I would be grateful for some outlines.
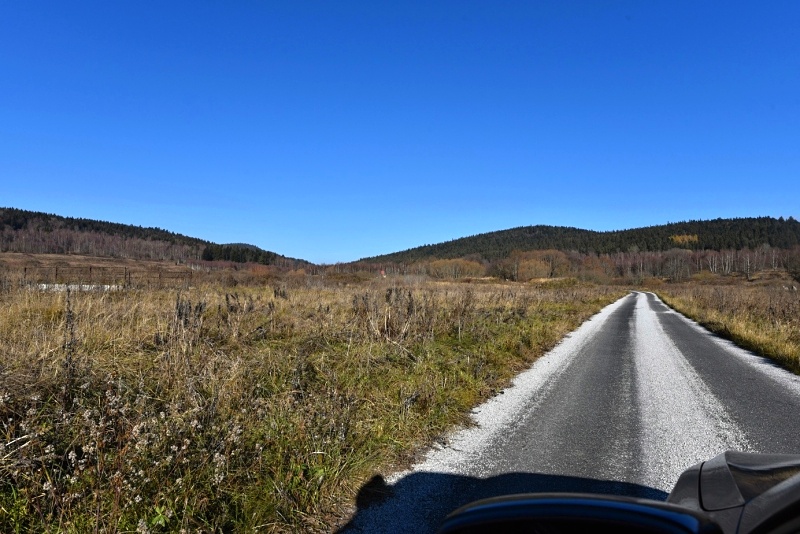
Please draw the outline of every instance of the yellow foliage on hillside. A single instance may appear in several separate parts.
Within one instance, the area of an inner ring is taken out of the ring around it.
[[[698,234],[685,234],[683,235],[674,235],[670,236],[670,240],[677,245],[686,246],[684,245],[694,244],[698,243]]]

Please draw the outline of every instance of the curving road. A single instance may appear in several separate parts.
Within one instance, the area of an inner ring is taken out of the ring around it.
[[[663,499],[684,469],[728,449],[757,452],[800,453],[800,379],[764,360],[723,341],[667,307],[652,293],[633,293],[605,308],[514,381],[514,386],[473,411],[476,427],[452,434],[446,446],[430,451],[424,462],[387,480],[376,477],[362,488],[357,501],[358,510],[344,532],[435,532],[442,519],[452,510],[475,499],[510,493],[545,491],[574,491],[618,494]]]

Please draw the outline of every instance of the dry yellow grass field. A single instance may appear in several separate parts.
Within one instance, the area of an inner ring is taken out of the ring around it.
[[[0,372],[0,531],[181,531],[327,531],[344,519],[360,485],[372,475],[408,465],[416,451],[465,419],[470,407],[487,398],[589,316],[622,294],[615,289],[570,283],[527,285],[432,283],[390,278],[345,285],[339,280],[333,286],[300,273],[275,283],[231,286],[212,282],[190,287],[135,289],[106,292],[47,292],[23,285],[6,269],[0,293],[0,349],[4,355]]]

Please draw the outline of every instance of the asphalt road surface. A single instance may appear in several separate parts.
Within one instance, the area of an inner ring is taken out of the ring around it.
[[[753,452],[800,453],[800,378],[713,335],[667,307],[652,293],[633,293],[605,308],[514,381],[514,385],[472,412],[477,426],[451,435],[446,445],[430,451],[425,460],[410,470],[384,479],[378,475],[361,489],[357,501],[358,510],[344,532],[435,532],[445,516],[457,507],[480,498],[519,492],[564,491],[603,493],[664,499],[685,468],[730,449]]]

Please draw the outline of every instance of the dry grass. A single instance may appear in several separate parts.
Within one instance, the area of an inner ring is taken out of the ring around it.
[[[360,484],[376,473],[407,465],[418,448],[465,420],[469,408],[505,385],[509,379],[601,307],[620,296],[618,290],[565,284],[550,286],[427,283],[408,285],[389,280],[347,287],[238,287],[235,292],[222,286],[105,293],[42,293],[5,282],[0,289],[0,452],[0,530],[5,532],[260,531],[327,531],[344,518]]]
[[[678,311],[690,317],[709,329],[733,341],[743,347],[770,358],[796,373],[800,374],[800,292],[793,290],[791,282],[753,285],[696,285],[664,286],[657,291],[662,300]]]

